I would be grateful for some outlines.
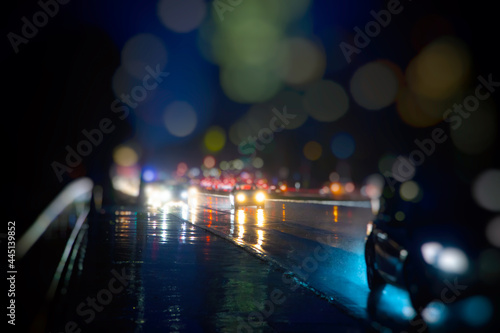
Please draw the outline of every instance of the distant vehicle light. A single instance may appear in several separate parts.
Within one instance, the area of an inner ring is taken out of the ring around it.
[[[190,187],[188,191],[189,195],[196,195],[198,192],[198,190],[194,187]]]
[[[239,202],[244,202],[246,199],[246,197],[243,193],[239,193],[238,195],[237,193],[236,200]]]
[[[370,235],[373,229],[373,222],[371,221],[367,224],[367,228],[366,235],[368,236]]]
[[[161,193],[161,200],[163,200],[165,202],[170,200],[171,198],[171,192],[167,190],[163,190]]]
[[[255,197],[256,201],[259,202],[263,202],[265,199],[266,198],[264,193],[260,192],[258,192]]]
[[[280,188],[281,191],[286,191],[287,190],[287,186],[285,185],[281,185]]]
[[[443,247],[443,245],[437,242],[429,242],[423,244],[421,248],[421,252],[425,262],[447,273],[462,274],[466,272],[469,266],[469,261],[466,254],[460,249],[453,247]]]
[[[401,261],[407,260],[406,259],[408,255],[408,251],[404,249],[402,249],[401,248],[399,257]]]
[[[186,199],[188,198],[188,192],[187,191],[183,191],[181,194],[181,198]]]
[[[333,194],[340,194],[342,192],[342,188],[340,184],[338,183],[332,183],[330,187],[331,190]]]
[[[442,270],[449,273],[463,274],[467,271],[469,264],[468,259],[465,253],[461,250],[457,248],[444,248],[439,254],[437,261],[437,267]]]
[[[351,182],[349,182],[345,184],[345,191],[348,193],[352,193],[355,189],[355,185]]]
[[[440,243],[436,242],[427,242],[429,243],[424,243],[421,247],[421,252],[425,262],[431,265],[435,265],[436,259],[439,253],[443,248],[443,247]]]

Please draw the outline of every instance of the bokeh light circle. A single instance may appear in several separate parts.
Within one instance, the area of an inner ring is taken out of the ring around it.
[[[204,139],[204,144],[207,149],[212,152],[216,152],[220,150],[225,146],[226,140],[226,135],[224,129],[218,126],[213,126],[209,128],[205,134]]]
[[[453,37],[446,36],[437,39],[426,46],[409,64],[406,74],[407,81],[411,90],[420,96],[432,99],[440,100],[449,98],[461,88],[468,76],[470,69],[470,55],[465,43],[458,39]]]
[[[425,101],[421,98],[420,98],[407,87],[400,87],[399,92],[396,98],[396,105],[398,114],[405,123],[418,128],[432,126],[437,124],[443,120],[442,112],[447,108],[437,106],[436,103],[430,103],[429,100]],[[428,106],[425,108],[422,105]],[[425,105],[425,104],[429,104],[429,106]]]
[[[417,183],[413,181],[407,181],[400,185],[400,195],[404,201],[411,201],[415,200],[418,196],[420,191],[420,189]]]
[[[479,295],[478,295],[467,298],[462,306],[462,311],[461,315],[465,322],[469,325],[475,327],[480,327],[486,325],[491,319],[494,313],[494,309],[493,305],[489,299],[485,296]]]
[[[161,22],[169,29],[175,32],[182,33],[187,33],[197,28],[202,22],[206,15],[207,9],[207,3],[203,0],[184,0],[180,1],[176,0],[159,0],[157,8],[157,14]]]
[[[380,173],[382,174],[386,174],[386,172],[390,172],[392,169],[392,167],[396,159],[396,156],[391,154],[386,154],[380,158],[378,162],[378,168]]]
[[[262,158],[258,157],[256,157],[252,162],[253,167],[258,168],[262,168],[264,164],[264,162]]]
[[[352,136],[349,133],[343,132],[335,135],[332,140],[331,145],[331,149],[333,153],[337,158],[342,159],[346,159],[350,157],[354,153],[355,149],[355,142]]]
[[[399,81],[395,72],[388,66],[382,62],[378,61],[373,61],[357,69],[350,81],[350,90],[355,102],[361,106],[369,110],[378,110],[388,106],[394,102],[399,88]]]
[[[167,129],[171,134],[177,137],[185,137],[189,135],[193,132],[196,127],[197,123],[197,115],[195,111],[192,106],[188,103],[183,101],[175,101],[168,105],[165,110],[164,115],[164,122]]]
[[[304,146],[303,151],[304,154],[307,159],[313,161],[317,160],[321,157],[322,153],[322,148],[320,144],[318,142],[314,141],[310,141]]]
[[[488,240],[492,245],[500,248],[500,216],[496,216],[494,219],[489,222],[485,230],[486,236]]]
[[[135,165],[138,161],[138,153],[131,147],[127,145],[120,145],[114,149],[113,154],[113,159],[116,164],[121,166],[128,167]]]
[[[282,82],[276,71],[268,66],[257,65],[239,64],[234,63],[225,67],[221,68],[220,79],[221,86],[227,97],[236,102],[241,103],[253,103],[264,102],[271,98],[279,91],[282,86]]]
[[[303,38],[291,38],[283,41],[279,51],[280,55],[279,57],[280,71],[282,78],[287,84],[294,85],[303,85],[319,79],[323,76],[326,66],[325,54],[312,42]]]
[[[162,40],[153,34],[141,33],[130,38],[125,44],[121,53],[121,59],[122,65],[131,76],[141,80],[148,74],[147,68],[148,66],[155,71],[157,68],[162,71],[165,67],[167,62],[167,51]]]
[[[500,211],[500,169],[489,169],[480,174],[474,182],[472,190],[475,201],[482,207],[488,210],[497,212]]]
[[[391,169],[392,175],[393,178],[400,182],[404,182],[410,180],[415,176],[416,168],[407,157],[399,156],[394,162]]]
[[[209,155],[204,158],[203,163],[204,167],[207,167],[205,168],[210,169],[214,167],[216,163],[216,161],[214,157]]]
[[[326,122],[331,122],[340,118],[348,111],[349,105],[349,100],[344,88],[338,83],[328,80],[322,80],[314,83],[306,90],[304,97],[304,107],[311,117],[319,121]]]
[[[463,153],[472,155],[482,153],[491,147],[496,138],[498,125],[497,126],[498,118],[495,112],[486,107],[482,106],[467,118],[463,120],[460,126],[450,132],[450,136],[454,145]]]

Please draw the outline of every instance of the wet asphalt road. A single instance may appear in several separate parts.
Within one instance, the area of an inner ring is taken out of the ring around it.
[[[226,196],[200,194],[190,205],[172,206],[160,211],[136,207],[109,208],[91,221],[90,241],[84,266],[80,295],[67,306],[67,313],[54,326],[53,332],[64,331],[64,327],[73,321],[82,331],[155,332],[363,332],[376,330],[398,332],[408,331],[425,332],[421,319],[416,319],[406,292],[389,286],[376,294],[370,292],[367,286],[363,252],[367,221],[373,216],[366,202],[309,203],[289,201],[268,201],[264,209],[249,207],[233,211]],[[445,331],[442,326],[430,326],[431,331]]]
[[[52,332],[62,332],[68,327],[75,331],[88,332],[328,332],[364,332],[372,330],[365,323],[350,316],[345,311],[308,289],[295,277],[270,257],[258,258],[250,248],[245,248],[205,230],[202,226],[206,221],[206,227],[223,231],[225,220],[229,223],[226,227],[230,231],[231,213],[204,207],[201,196],[198,204],[190,207],[172,207],[163,211],[149,211],[141,208],[123,207],[108,209],[91,221],[90,239],[78,296],[67,305],[66,312],[52,327]],[[240,211],[234,236],[241,237],[239,243],[254,241],[257,246],[262,246],[262,253],[270,246],[282,247],[280,241],[271,244],[270,229],[262,234],[251,226],[253,220],[250,209],[241,211],[248,214],[247,231],[241,229]],[[264,223],[260,215],[255,221],[256,226]],[[292,258],[302,252],[301,248],[296,248]],[[288,253],[290,248],[284,247],[282,253]],[[278,218],[283,219],[281,210]]]
[[[223,195],[202,195],[198,196],[196,203],[183,210],[169,209],[169,213],[218,235],[228,240],[258,257],[290,273],[304,287],[373,329],[385,332],[454,332],[463,328],[461,314],[467,306],[460,298],[443,309],[439,304],[426,310],[426,321],[413,310],[407,291],[389,285],[372,293],[367,286],[364,247],[367,223],[373,216],[369,203],[365,201],[331,201],[271,200],[267,201],[264,210],[253,207],[231,210],[228,198]]]

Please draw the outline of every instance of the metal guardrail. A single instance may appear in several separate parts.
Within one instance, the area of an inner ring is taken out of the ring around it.
[[[93,187],[93,182],[88,178],[80,178],[67,185],[38,217],[32,225],[20,238],[16,247],[16,253],[20,268],[20,283],[19,290],[24,290],[18,304],[24,308],[22,314],[28,319],[21,324],[26,326],[26,331],[37,332],[46,331],[54,316],[61,311],[63,300],[71,293],[70,284],[75,273],[75,267],[82,267],[76,263],[83,261],[83,250],[87,237],[88,222],[87,218],[90,211]]]

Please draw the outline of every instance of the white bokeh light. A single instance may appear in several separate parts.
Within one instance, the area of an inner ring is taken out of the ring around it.
[[[193,132],[196,127],[197,123],[197,116],[195,111],[192,106],[188,103],[183,101],[175,101],[167,106],[165,110],[164,117],[164,122],[167,129],[172,135],[179,137],[184,137],[189,135]]]
[[[495,211],[496,212],[500,211],[500,170],[496,169],[489,169],[480,174],[478,178],[474,182],[472,190],[475,201],[482,207],[491,211]]]
[[[394,102],[399,88],[399,84],[397,76],[390,67],[379,61],[371,62],[359,68],[354,74],[350,82],[350,90],[354,100],[359,105],[369,110],[378,110],[388,106]]]
[[[165,68],[167,61],[167,50],[162,40],[153,34],[145,33],[141,33],[130,38],[125,44],[121,53],[121,59],[122,65],[130,75],[138,79],[143,80],[146,75],[148,75],[147,67],[154,69],[158,67],[161,71]]]
[[[157,14],[161,22],[169,29],[178,33],[186,33],[194,30],[201,24],[207,13],[207,5],[205,1],[201,0],[160,0],[158,3]]]
[[[486,236],[488,240],[493,246],[500,247],[500,216],[498,216],[489,222],[485,230]]]

